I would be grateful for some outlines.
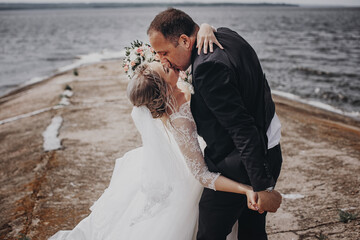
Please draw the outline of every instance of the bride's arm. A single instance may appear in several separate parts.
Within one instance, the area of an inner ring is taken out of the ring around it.
[[[243,194],[247,196],[247,200],[248,208],[257,211],[259,210],[257,202],[258,202],[258,197],[257,193],[253,192],[253,190],[251,186],[234,181],[221,175],[216,179],[215,184],[215,189],[218,191],[231,192],[236,193]]]
[[[208,46],[211,53],[212,51],[213,53],[213,43],[215,43],[219,48],[223,49],[222,45],[220,44],[215,36],[214,32],[216,32],[216,29],[206,23],[202,23],[204,24],[201,24],[199,30],[197,34],[197,42],[198,54],[200,55],[203,46],[203,50],[204,54],[207,54]]]
[[[185,159],[187,165],[194,176],[203,186],[214,190],[242,194],[247,195],[248,207],[253,210],[257,211],[257,194],[253,192],[252,187],[248,185],[242,184],[220,175],[220,173],[214,173],[209,171],[204,159],[202,152],[199,145],[195,122],[191,114],[190,109],[187,109],[188,112],[184,116],[180,115],[173,119],[172,119],[169,127]]]

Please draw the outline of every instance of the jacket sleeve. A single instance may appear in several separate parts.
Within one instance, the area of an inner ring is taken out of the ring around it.
[[[260,134],[257,129],[253,118],[246,109],[240,93],[238,89],[235,85],[234,74],[230,68],[221,62],[206,62],[199,65],[194,72],[194,76],[196,83],[196,89],[200,94],[204,100],[207,106],[222,126],[227,130],[240,154],[243,163],[250,179],[254,191],[261,191],[271,186],[275,185],[274,179],[269,175],[265,169],[267,167],[264,154],[263,145],[261,141]]]

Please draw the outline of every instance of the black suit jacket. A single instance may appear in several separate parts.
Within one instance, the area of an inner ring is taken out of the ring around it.
[[[197,125],[198,134],[203,137],[207,145],[205,152],[205,159],[210,171],[216,171],[234,180],[252,185],[255,191],[260,191],[276,184],[268,169],[268,164],[266,160],[267,144],[266,131],[274,115],[275,109],[268,84],[255,51],[244,39],[235,32],[227,28],[219,28],[215,35],[224,48],[224,51],[214,46],[214,52],[206,55],[202,53],[199,57],[195,48],[192,53],[192,79],[195,91],[191,100],[191,110]]]

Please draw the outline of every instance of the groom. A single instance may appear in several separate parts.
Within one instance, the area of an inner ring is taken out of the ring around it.
[[[196,122],[199,135],[203,137],[207,145],[205,152],[205,160],[210,171],[219,172],[223,175],[239,182],[251,185],[258,196],[258,202],[259,212],[248,209],[245,195],[210,190],[205,187],[199,205],[199,227],[197,235],[197,240],[223,240],[230,233],[235,222],[239,221],[238,238],[259,240],[266,239],[265,222],[266,211],[275,212],[281,203],[281,195],[273,189],[280,172],[282,160],[280,145],[280,124],[275,112],[275,108],[267,81],[263,72],[256,54],[250,45],[240,36],[235,32],[227,28],[219,28],[215,34],[218,40],[223,46],[224,50],[215,47],[213,53],[197,55],[196,38],[199,27],[187,14],[179,10],[171,8],[158,14],[152,22],[148,30],[149,39],[152,46],[160,57],[162,63],[179,70],[186,70],[192,63],[192,78],[195,93],[192,95],[191,104],[192,113]]]

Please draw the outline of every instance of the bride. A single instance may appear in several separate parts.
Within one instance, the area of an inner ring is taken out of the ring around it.
[[[105,239],[136,240],[190,240],[194,238],[198,213],[198,203],[203,187],[209,188],[215,191],[222,191],[245,194],[248,200],[248,208],[257,211],[257,194],[253,192],[251,187],[231,180],[217,173],[210,172],[206,166],[198,140],[195,122],[191,114],[189,101],[191,96],[190,90],[184,82],[178,81],[180,72],[163,66],[158,62],[153,60],[154,53],[150,58],[143,55],[141,51],[152,51],[150,47],[142,45],[141,50],[127,49],[141,56],[136,63],[131,65],[126,72],[132,72],[127,91],[128,96],[134,107],[131,115],[137,128],[141,135],[143,146],[128,152],[121,158],[117,159],[110,184],[103,194],[94,204],[91,208],[91,214],[83,220],[71,231],[60,231],[49,239],[54,240],[64,239],[71,240],[101,240]]]

